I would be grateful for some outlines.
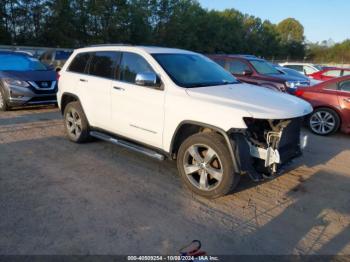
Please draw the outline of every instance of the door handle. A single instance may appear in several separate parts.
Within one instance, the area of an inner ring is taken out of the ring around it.
[[[343,101],[346,102],[350,103],[350,98],[344,98]]]
[[[121,91],[125,91],[125,89],[120,87],[114,86],[113,88],[116,90]]]
[[[80,79],[80,82],[88,82],[88,80],[84,79]]]

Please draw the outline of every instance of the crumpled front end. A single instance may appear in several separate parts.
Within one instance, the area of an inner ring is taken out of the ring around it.
[[[276,174],[282,165],[286,163],[293,158],[301,155],[303,149],[306,145],[307,137],[301,137],[301,132],[302,118],[298,118],[278,120],[264,119],[244,118],[247,128],[244,132],[230,132],[231,143],[239,159],[237,161],[240,167],[241,172],[249,174],[253,180],[258,181],[263,179],[263,175],[268,176]]]

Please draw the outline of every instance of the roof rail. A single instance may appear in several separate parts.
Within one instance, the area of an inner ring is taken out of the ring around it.
[[[90,47],[96,47],[111,46],[133,46],[132,44],[118,43],[114,44],[99,44],[87,46]]]

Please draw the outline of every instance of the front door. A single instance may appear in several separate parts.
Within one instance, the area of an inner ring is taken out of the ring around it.
[[[164,113],[165,91],[150,87],[139,86],[135,84],[136,75],[140,73],[155,72],[147,61],[139,54],[128,52],[123,52],[118,75],[116,80],[112,82],[111,99],[113,132],[145,144],[151,145],[155,147],[162,148],[162,139],[164,120]]]

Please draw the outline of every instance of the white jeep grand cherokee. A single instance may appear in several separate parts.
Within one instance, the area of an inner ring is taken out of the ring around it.
[[[90,136],[117,144],[161,160],[167,158],[177,160],[177,166],[184,183],[197,194],[211,198],[219,197],[228,193],[236,187],[242,174],[248,174],[253,180],[258,181],[277,172],[280,165],[301,153],[300,138],[301,118],[312,111],[312,107],[307,103],[293,96],[246,84],[240,82],[214,62],[202,55],[188,51],[168,48],[128,46],[118,45],[105,45],[85,48],[76,50],[60,72],[58,98],[58,103],[64,118],[69,139],[78,143],[88,141]]]

